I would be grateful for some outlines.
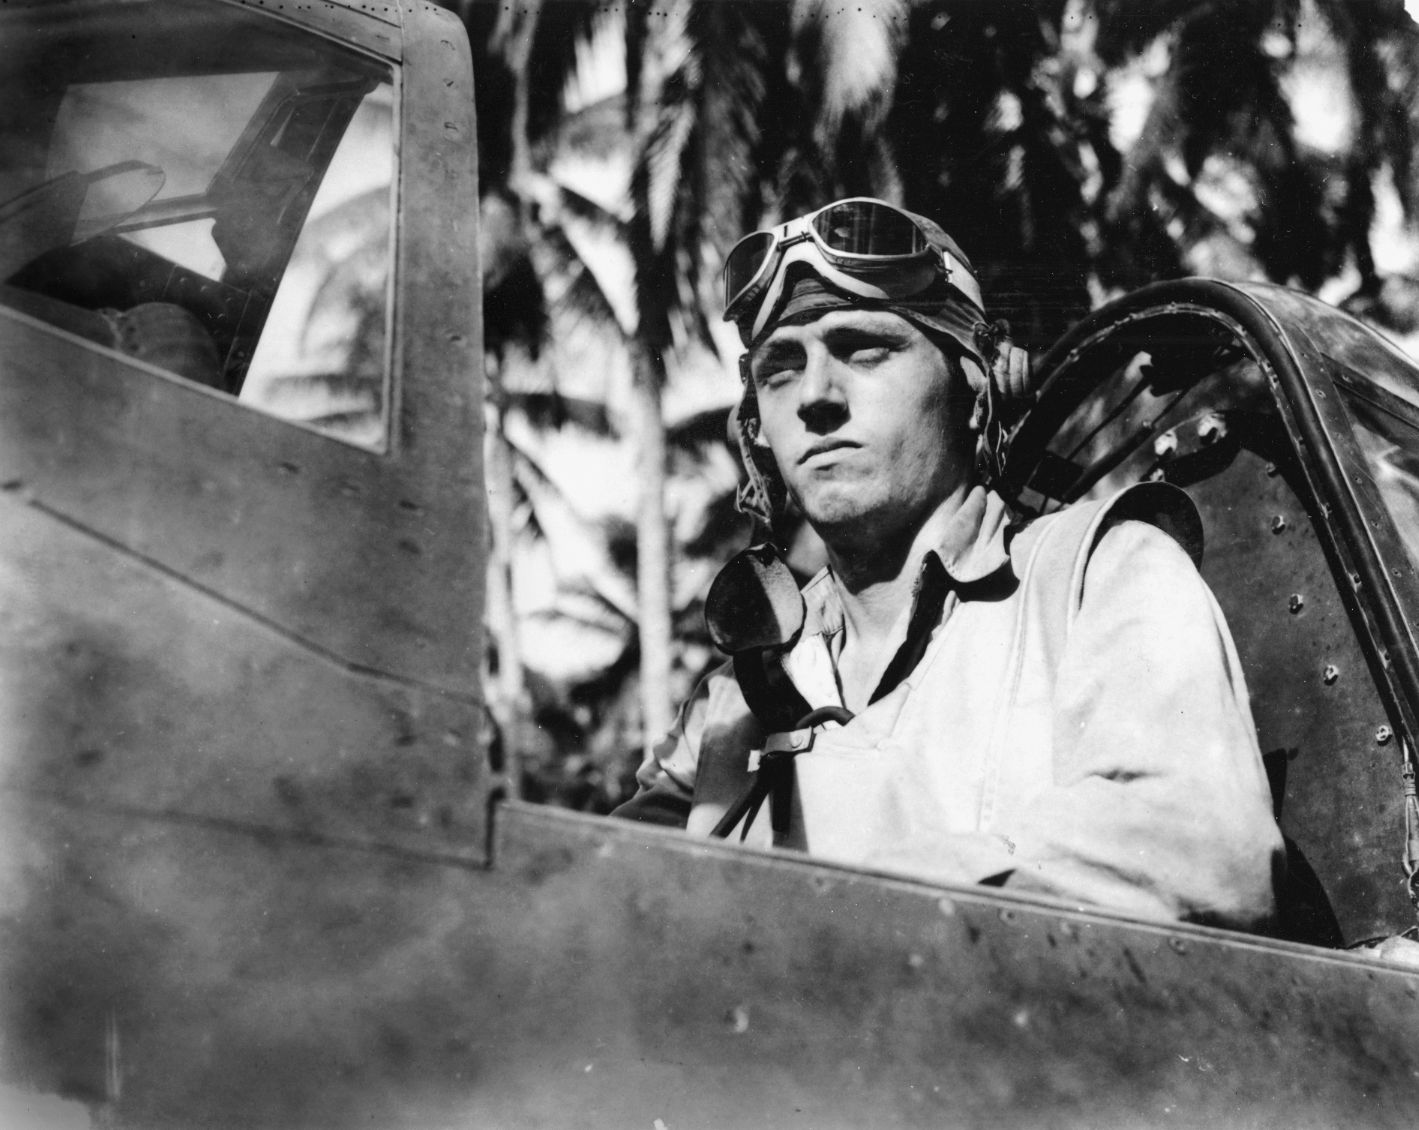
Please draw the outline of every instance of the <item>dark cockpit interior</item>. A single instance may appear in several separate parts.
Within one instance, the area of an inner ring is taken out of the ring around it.
[[[155,0],[167,11],[155,21],[149,4],[76,4],[84,19],[57,20],[42,7],[0,13],[0,58],[0,304],[227,394],[242,395],[300,238],[353,119],[371,100],[390,105],[391,68],[335,44],[252,18],[240,9],[189,0]],[[374,226],[387,256],[390,188],[388,174],[373,190],[382,208]],[[360,375],[382,395],[382,348],[372,371]]]

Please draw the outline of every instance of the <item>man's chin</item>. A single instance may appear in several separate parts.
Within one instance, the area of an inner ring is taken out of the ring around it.
[[[815,531],[827,541],[833,533],[850,533],[871,524],[873,508],[868,501],[851,492],[823,491],[798,501],[799,508]]]

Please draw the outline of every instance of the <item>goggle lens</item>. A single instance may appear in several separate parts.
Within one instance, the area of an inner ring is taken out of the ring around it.
[[[912,256],[928,249],[926,238],[911,219],[894,208],[871,201],[848,201],[828,207],[813,217],[811,222],[817,235],[824,245],[834,252],[872,257]]]
[[[888,203],[867,199],[856,199],[833,203],[808,218],[813,237],[825,254],[861,261],[856,263],[841,262],[838,267],[850,270],[870,270],[875,276],[874,260],[884,268],[930,251],[931,245],[914,220]],[[726,318],[737,319],[736,307],[754,291],[771,260],[784,244],[784,227],[748,234],[735,245],[727,259],[724,272]]]
[[[726,307],[730,306],[754,280],[777,244],[776,236],[771,231],[760,231],[745,237],[736,244],[729,255],[724,270]]]

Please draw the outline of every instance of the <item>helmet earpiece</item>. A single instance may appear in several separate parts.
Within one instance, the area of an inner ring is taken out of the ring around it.
[[[1002,477],[1008,450],[1010,432],[1035,400],[1030,354],[1011,340],[1009,323],[1001,319],[991,323],[977,323],[975,334],[978,350],[989,361],[983,387],[979,389],[971,420],[971,430],[977,434],[977,466],[984,482],[991,485]]]
[[[740,486],[736,496],[736,509],[752,519],[755,525],[754,541],[772,540],[775,529],[785,514],[787,507],[787,490],[778,472],[772,452],[761,435],[761,422],[747,353],[741,355],[739,367],[743,388],[740,401],[731,415],[731,428],[748,480]]]

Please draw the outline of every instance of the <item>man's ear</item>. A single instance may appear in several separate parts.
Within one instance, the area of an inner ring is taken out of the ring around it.
[[[1027,351],[1006,338],[1000,342],[992,364],[992,379],[1008,415],[1022,412],[1034,402],[1035,391],[1033,387],[1031,358]]]

